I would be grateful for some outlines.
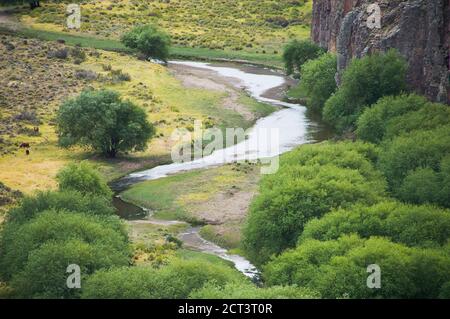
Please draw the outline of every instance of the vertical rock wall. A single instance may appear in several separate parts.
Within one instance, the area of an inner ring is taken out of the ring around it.
[[[326,49],[338,53],[338,68],[341,72],[352,58],[360,57],[375,51],[385,51],[395,47],[409,62],[408,82],[411,88],[435,101],[450,103],[450,85],[449,81],[450,69],[449,55],[450,35],[450,0],[347,0],[314,0],[311,39]],[[367,24],[368,15],[367,7],[375,2],[379,5],[382,12],[381,29],[368,29]]]

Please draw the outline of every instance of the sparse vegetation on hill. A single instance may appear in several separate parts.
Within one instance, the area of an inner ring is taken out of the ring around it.
[[[87,1],[82,4],[82,32],[104,37],[118,38],[135,25],[151,23],[157,24],[163,29],[168,31],[175,45],[197,48],[202,48],[272,54],[276,51],[281,53],[280,48],[291,39],[296,38],[304,39],[309,36],[312,0],[282,1],[271,0],[267,1],[252,0],[240,1],[214,1],[210,0],[198,1],[173,0],[169,1],[121,0],[109,1]],[[47,1],[42,7],[32,11],[24,10],[22,14],[30,16],[37,27],[56,30],[64,30],[65,16],[65,9],[64,4],[58,1]]]

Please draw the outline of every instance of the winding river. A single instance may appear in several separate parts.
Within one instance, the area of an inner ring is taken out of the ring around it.
[[[244,89],[254,98],[259,101],[281,107],[281,109],[257,121],[249,133],[246,139],[234,146],[214,151],[209,155],[194,161],[157,166],[151,169],[133,173],[114,183],[113,187],[116,191],[120,191],[136,183],[146,180],[153,180],[166,177],[169,175],[196,169],[205,169],[216,166],[243,160],[269,159],[286,152],[302,144],[318,142],[329,137],[329,130],[322,124],[307,114],[305,107],[291,103],[283,102],[281,98],[288,85],[292,80],[270,69],[248,65],[226,63],[216,64],[199,62],[173,61],[168,65],[179,65],[192,68],[198,68],[215,72],[220,76],[230,79]],[[258,271],[250,262],[241,256],[228,254],[226,250],[200,237],[199,232],[199,227],[191,227],[178,236],[187,248],[216,255],[226,260],[232,261],[236,268],[250,278],[257,279]],[[130,219],[144,218],[147,222],[159,224],[176,223],[179,221],[160,221],[147,216],[148,212],[138,207],[124,202],[118,196],[114,202],[121,216]]]

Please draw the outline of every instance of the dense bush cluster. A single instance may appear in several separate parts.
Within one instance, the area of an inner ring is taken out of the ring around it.
[[[417,111],[424,107],[427,103],[427,98],[413,94],[409,95],[401,94],[403,95],[383,97],[379,101],[369,108],[358,118],[356,131],[358,138],[371,143],[379,143],[385,138],[387,127],[393,125],[403,118],[403,116],[409,112]]]
[[[319,219],[311,220],[306,226],[299,240],[300,243],[310,239],[325,241],[336,240],[344,234],[357,234],[363,238],[369,238],[372,236],[380,236],[385,237],[394,242],[403,244],[407,246],[429,247],[433,247],[437,248],[446,245],[450,236],[450,215],[448,210],[438,208],[431,206],[417,206],[405,204],[393,201],[387,201],[371,206],[366,206],[358,205],[348,209],[340,209],[330,213]]]
[[[228,266],[213,264],[206,261],[188,260],[175,260],[168,265],[158,269],[147,267],[129,267],[106,270],[99,271],[88,279],[83,290],[82,298],[123,299],[174,299],[187,298],[192,291],[202,288],[207,282],[213,282],[220,287],[228,283],[236,283],[245,281],[243,276]]]
[[[336,93],[327,100],[323,111],[324,119],[330,123],[339,131],[343,131],[349,129],[353,129],[357,119],[365,109],[376,102],[383,96],[399,94],[406,89],[406,81],[407,61],[394,50],[390,50],[385,54],[377,53],[358,59],[354,59],[342,75],[342,82]]]
[[[294,284],[315,289],[325,298],[433,298],[444,297],[450,280],[450,256],[447,250],[424,249],[413,247],[409,247],[378,237],[363,239],[355,235],[343,235],[339,239],[327,241],[309,240],[305,241],[295,249],[286,252],[276,259],[267,264],[264,270],[264,275],[268,284],[273,285]],[[381,289],[369,289],[366,284],[367,275],[367,266],[375,263],[382,269],[382,284]]]
[[[43,192],[33,196],[26,196],[18,206],[10,211],[0,233],[0,278],[9,284],[13,297],[30,298],[75,298],[80,296],[80,289],[69,289],[66,284],[67,276],[67,267],[71,264],[79,264],[83,280],[98,269],[129,265],[131,253],[127,233],[111,204],[110,192],[105,183],[100,181],[97,173],[83,164],[71,165],[59,173],[60,192]],[[84,185],[98,185],[102,193],[88,191],[89,187],[81,192],[76,189],[82,189]],[[69,176],[70,172],[74,174],[73,178]]]
[[[341,132],[356,129],[356,137],[366,143],[329,143],[303,147],[282,156],[280,171],[261,180],[260,193],[253,201],[244,234],[244,247],[248,256],[256,263],[262,265],[264,278],[268,287],[295,286],[314,290],[326,298],[450,298],[450,210],[450,169],[450,107],[430,102],[422,96],[402,93],[405,88],[406,63],[394,50],[384,54],[374,54],[352,62],[342,75],[342,84],[332,96],[331,83],[333,62],[331,55],[323,55],[318,59],[307,62],[302,69],[301,91],[306,94],[309,108],[320,110],[326,100],[322,115]],[[367,267],[372,264],[380,266],[382,274],[382,289],[369,289],[366,284]],[[211,290],[212,296],[220,290]]]
[[[384,173],[388,180],[391,189],[394,195],[406,201],[416,203],[436,203],[450,208],[450,125],[446,124],[433,130],[420,130],[401,135],[385,142],[379,161],[380,170]]]
[[[203,288],[196,290],[190,294],[190,298],[197,299],[313,299],[321,297],[317,292],[311,289],[294,286],[274,286],[262,288],[259,288],[252,284],[248,283],[244,283],[228,283],[222,287],[214,283],[208,283]]]
[[[375,157],[376,150],[369,145],[341,143],[343,144],[326,144],[310,146],[305,146],[281,158],[281,166],[277,174],[267,176],[262,181],[260,187],[260,194],[254,201],[251,206],[247,224],[244,230],[245,241],[244,245],[249,256],[258,264],[263,264],[274,254],[278,254],[287,248],[294,247],[306,223],[313,218],[318,218],[336,208],[349,207],[357,203],[370,205],[379,202],[383,198],[386,186],[384,179],[375,170],[371,162],[371,158]]]
[[[204,291],[203,286],[214,287],[220,290],[226,285],[239,285],[249,293],[259,289],[231,266],[224,262],[210,261],[204,258],[191,257],[184,259],[171,255],[161,262],[159,253],[154,251],[155,260],[142,266],[133,266],[137,251],[143,247],[130,245],[128,238],[128,231],[117,215],[111,203],[111,191],[95,170],[87,164],[83,162],[79,164],[69,164],[58,173],[59,191],[40,192],[33,196],[25,196],[18,206],[10,210],[0,232],[0,297],[12,298],[187,298],[195,291]],[[301,296],[318,296],[306,289],[298,290],[294,287],[284,287],[261,292],[265,297],[281,291],[283,298],[293,298]],[[68,266],[74,264],[80,266],[81,282],[81,289],[72,289],[67,286]]]

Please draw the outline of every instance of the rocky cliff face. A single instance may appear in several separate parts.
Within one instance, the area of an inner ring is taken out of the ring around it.
[[[396,48],[409,62],[408,82],[412,89],[427,96],[434,101],[450,103],[450,64],[449,60],[450,30],[450,0],[322,0],[314,0],[312,28],[312,40],[324,47],[338,54],[338,68],[341,72],[353,57],[360,57],[375,51],[385,51],[391,48]],[[381,28],[370,29],[366,24],[370,14],[366,11],[371,4],[378,4],[381,9]]]

